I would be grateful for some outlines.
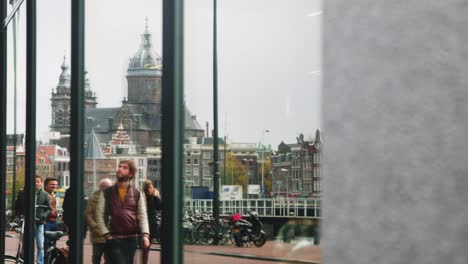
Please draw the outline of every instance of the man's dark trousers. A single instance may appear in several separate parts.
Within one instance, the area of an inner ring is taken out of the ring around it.
[[[114,238],[107,241],[106,244],[105,254],[110,263],[115,264],[132,264],[134,257],[138,244],[138,238]]]

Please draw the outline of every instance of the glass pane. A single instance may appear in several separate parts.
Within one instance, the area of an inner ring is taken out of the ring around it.
[[[71,39],[71,9],[70,2],[64,1],[49,0],[37,3],[37,130],[37,155],[44,158],[49,167],[45,170],[49,175],[40,174],[44,179],[43,190],[49,193],[52,210],[44,227],[44,231],[63,231],[65,235],[57,240],[56,247],[64,248],[68,239],[67,230],[63,218],[63,205],[66,191],[70,186],[70,156],[69,152],[70,140],[70,77],[71,72],[70,61]],[[46,260],[49,256],[49,249],[53,240],[45,238],[44,247],[44,256]]]
[[[85,91],[86,95],[85,104],[85,173],[88,180],[84,182],[90,205],[96,204],[97,191],[105,179],[110,179],[117,188],[127,187],[126,179],[130,178],[130,185],[142,191],[148,189],[146,200],[148,211],[152,215],[150,229],[152,231],[153,249],[159,247],[158,227],[162,224],[154,219],[160,216],[160,209],[156,203],[161,189],[161,132],[162,38],[162,20],[161,1],[129,1],[94,1],[86,3],[86,65],[87,73]],[[136,213],[125,210],[118,211],[112,206],[108,205],[111,222],[106,228],[116,236],[126,236],[124,231],[115,226],[115,221],[123,220],[122,215]],[[146,197],[139,195],[131,196],[132,188],[124,188],[121,198],[124,204],[140,203]],[[87,242],[84,260],[91,260],[91,245]],[[152,249],[149,253],[152,262],[159,259],[159,252]],[[98,243],[96,229],[90,232],[92,242]],[[121,167],[122,163],[130,167],[129,176]],[[128,233],[130,229],[139,227],[133,225],[126,228]],[[139,249],[134,258],[142,257]],[[156,189],[145,187],[148,182]],[[116,197],[110,196],[106,199],[115,201]],[[94,210],[89,210],[88,217]],[[133,165],[137,169],[132,172]],[[126,161],[131,161],[132,165]]]
[[[7,28],[7,61],[7,114],[7,144],[6,157],[7,165],[6,190],[6,217],[5,221],[6,227],[5,231],[6,235],[5,240],[5,254],[15,256],[18,249],[21,245],[20,240],[21,231],[22,215],[24,208],[15,201],[21,191],[24,187],[25,175],[25,151],[24,147],[25,127],[25,78],[24,74],[26,69],[25,56],[25,7],[19,9],[18,13],[10,22]],[[8,5],[7,14],[12,13],[12,5]]]
[[[37,66],[36,73],[37,77],[36,104],[36,175],[40,177],[42,190],[55,196],[50,202],[52,206],[52,213],[46,216],[44,228],[46,231],[53,230],[61,230],[67,232],[62,219],[62,206],[65,190],[69,185],[69,158],[68,149],[69,133],[59,133],[63,127],[67,126],[68,110],[61,103],[70,100],[63,97],[55,101],[58,91],[69,84],[69,71],[67,61],[63,58],[69,58],[70,36],[70,6],[69,2],[46,0],[37,5]],[[7,131],[9,140],[8,145],[8,159],[11,164],[8,180],[7,193],[7,205],[14,212],[8,220],[7,235],[6,242],[6,254],[17,256],[21,246],[22,226],[22,216],[27,204],[23,203],[24,197],[22,191],[25,181],[25,141],[26,109],[26,5],[24,1],[16,15],[16,21],[12,21],[9,26],[8,54],[9,58],[8,71],[8,94]],[[66,235],[58,239],[57,246],[64,247],[67,239]],[[38,207],[49,199],[45,193],[45,198],[36,198]],[[62,110],[57,114],[51,115],[51,105]],[[50,248],[47,246],[50,239],[45,242],[45,248]],[[10,5],[20,1],[9,1]],[[43,253],[47,257],[47,249]],[[15,68],[15,56],[17,65]],[[14,140],[16,133],[16,143]]]
[[[218,1],[218,27],[218,126],[221,223],[216,225],[212,217],[214,189],[213,101],[213,0],[186,1],[185,20],[185,86],[186,104],[192,118],[186,118],[193,127],[187,125],[185,155],[185,177],[185,211],[187,215],[184,228],[187,250],[198,251],[199,255],[185,253],[185,263],[219,262],[223,261],[234,262],[266,263],[268,258],[294,260],[320,261],[319,238],[318,229],[320,218],[320,180],[319,169],[320,141],[321,51],[321,1]],[[202,136],[190,136],[197,127],[205,132]],[[221,246],[205,245],[212,243],[216,235],[221,241]],[[197,165],[193,162],[194,158],[200,159],[201,164]],[[248,258],[241,260],[238,254]],[[259,229],[258,219],[263,224]],[[233,221],[241,216],[242,220]]]

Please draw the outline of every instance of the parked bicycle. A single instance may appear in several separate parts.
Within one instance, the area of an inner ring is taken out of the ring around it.
[[[56,243],[64,234],[62,231],[44,231],[44,237],[50,242],[46,245],[44,245],[45,250],[46,248],[45,254],[45,258],[44,260],[46,264],[61,264],[66,263],[66,259],[65,252],[68,248],[57,248]]]
[[[21,223],[11,223],[9,224],[13,230],[18,234],[14,235],[6,234],[6,237],[14,238],[18,238],[18,245],[16,253],[16,255],[11,255],[5,254],[4,259],[5,263],[24,263],[23,254],[23,240],[24,226],[24,222],[22,218],[20,222]]]
[[[44,236],[51,242],[47,245],[44,245],[45,251],[44,264],[61,264],[66,263],[67,248],[56,248],[56,241],[60,239],[64,234],[62,231],[45,231]],[[24,217],[20,216],[18,221],[14,221],[9,223],[10,228],[15,231],[18,235],[6,234],[6,237],[14,238],[18,238],[18,244],[15,256],[13,255],[5,254],[4,259],[5,263],[24,263],[23,248],[24,226]],[[42,207],[42,205],[38,205],[35,207]]]

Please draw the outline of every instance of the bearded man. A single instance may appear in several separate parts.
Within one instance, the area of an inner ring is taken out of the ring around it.
[[[124,160],[119,163],[117,174],[117,180],[115,184],[101,192],[96,209],[96,220],[99,230],[106,240],[105,255],[112,264],[132,264],[139,240],[143,248],[150,248],[149,231],[145,200],[145,194],[131,185],[131,181],[136,174],[137,170],[132,160]]]

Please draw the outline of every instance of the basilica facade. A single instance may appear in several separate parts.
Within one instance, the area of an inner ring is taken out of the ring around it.
[[[136,146],[137,152],[142,153],[149,147],[158,147],[161,143],[161,104],[162,70],[163,63],[160,55],[153,50],[152,37],[147,26],[141,37],[141,44],[134,56],[130,58],[126,76],[128,87],[127,97],[123,98],[119,107],[107,108],[97,108],[97,98],[90,85],[89,79],[85,76],[85,131],[88,135],[93,129],[102,145],[107,145],[111,143],[113,135],[118,131],[124,129],[130,137],[131,142]],[[51,101],[52,109],[52,118],[51,131],[61,136],[49,141],[65,147],[69,146],[67,135],[70,135],[70,76],[67,63],[64,59],[58,85],[52,93]],[[204,138],[204,130],[189,110],[185,107],[185,138]]]

